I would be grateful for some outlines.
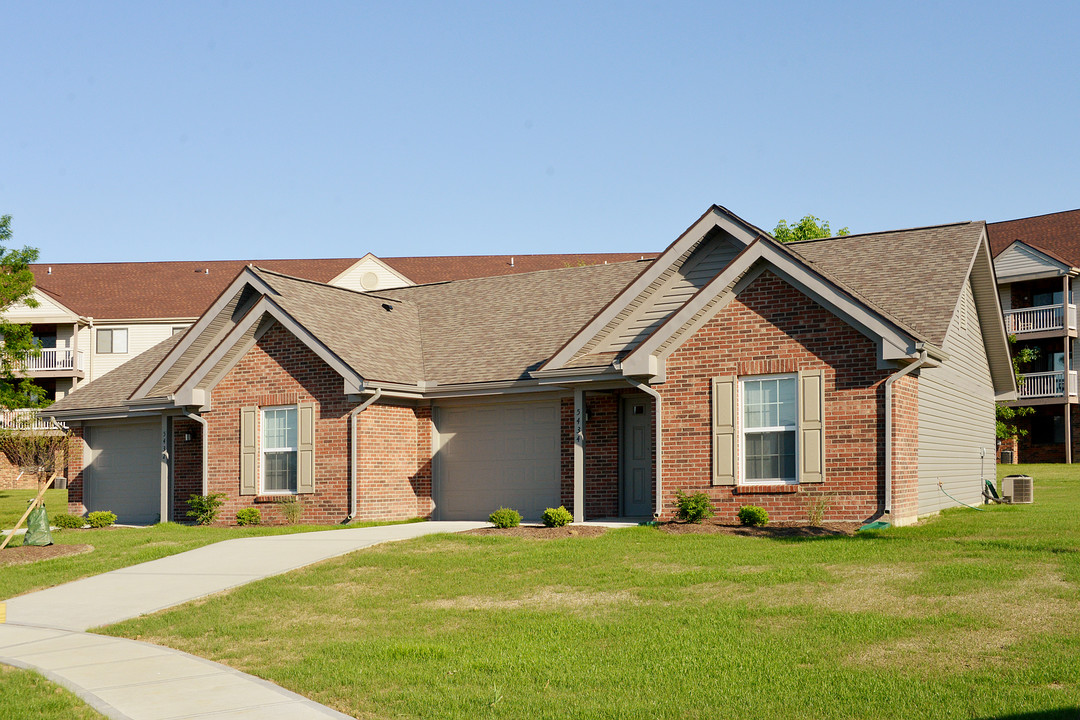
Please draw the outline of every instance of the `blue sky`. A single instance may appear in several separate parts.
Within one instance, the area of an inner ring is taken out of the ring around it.
[[[397,255],[641,251],[662,249],[714,202],[765,228],[812,213],[859,233],[969,219],[1002,220],[1080,207],[1080,5],[1072,3],[789,3],[33,2],[9,0],[1,6],[0,213],[12,214],[16,244],[39,247],[46,262]]]

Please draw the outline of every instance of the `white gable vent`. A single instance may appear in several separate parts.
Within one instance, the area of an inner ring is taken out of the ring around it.
[[[1001,486],[1003,498],[1008,502],[1014,504],[1028,504],[1033,503],[1033,478],[1025,475],[1009,475],[1002,479]]]

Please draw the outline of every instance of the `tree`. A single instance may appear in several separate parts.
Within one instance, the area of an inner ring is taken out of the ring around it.
[[[774,229],[772,234],[775,239],[781,242],[790,242],[832,237],[833,235],[828,221],[824,221],[812,215],[806,215],[796,225],[790,226],[782,218]],[[849,229],[845,227],[835,232],[837,236],[850,235]]]
[[[40,354],[40,348],[29,325],[12,323],[0,315],[0,407],[11,408],[39,407],[49,404],[46,393],[29,378],[20,377],[18,372],[23,367],[27,353]],[[8,249],[7,244],[13,236],[10,215],[2,215],[0,219],[0,314],[19,302],[35,308],[37,304],[32,295],[35,279],[28,265],[38,260],[38,252],[35,248]]]
[[[1000,402],[996,404],[996,435],[999,440],[1003,440],[1026,435],[1028,430],[1019,427],[1017,423],[1020,418],[1033,414],[1035,411],[1033,407],[1012,407]],[[1018,389],[1022,384],[1024,377],[1021,371],[1021,365],[1033,362],[1038,356],[1038,348],[1025,347],[1013,352],[1012,363]],[[1014,345],[1016,341],[1016,335],[1009,335],[1009,344]]]

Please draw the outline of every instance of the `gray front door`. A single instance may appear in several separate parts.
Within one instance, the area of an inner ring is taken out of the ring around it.
[[[652,516],[654,511],[652,493],[652,416],[650,399],[643,396],[629,396],[622,399],[622,411],[620,501],[622,515],[630,517]]]

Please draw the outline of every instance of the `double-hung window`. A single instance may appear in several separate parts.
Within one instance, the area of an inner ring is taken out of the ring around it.
[[[284,494],[297,492],[297,456],[298,452],[297,431],[297,406],[262,408],[261,427],[261,466],[262,492],[268,494]]]
[[[741,417],[740,422],[740,439],[742,463],[741,474],[743,482],[750,484],[797,483],[797,458],[798,398],[797,375],[791,375],[744,378],[740,380]]]

